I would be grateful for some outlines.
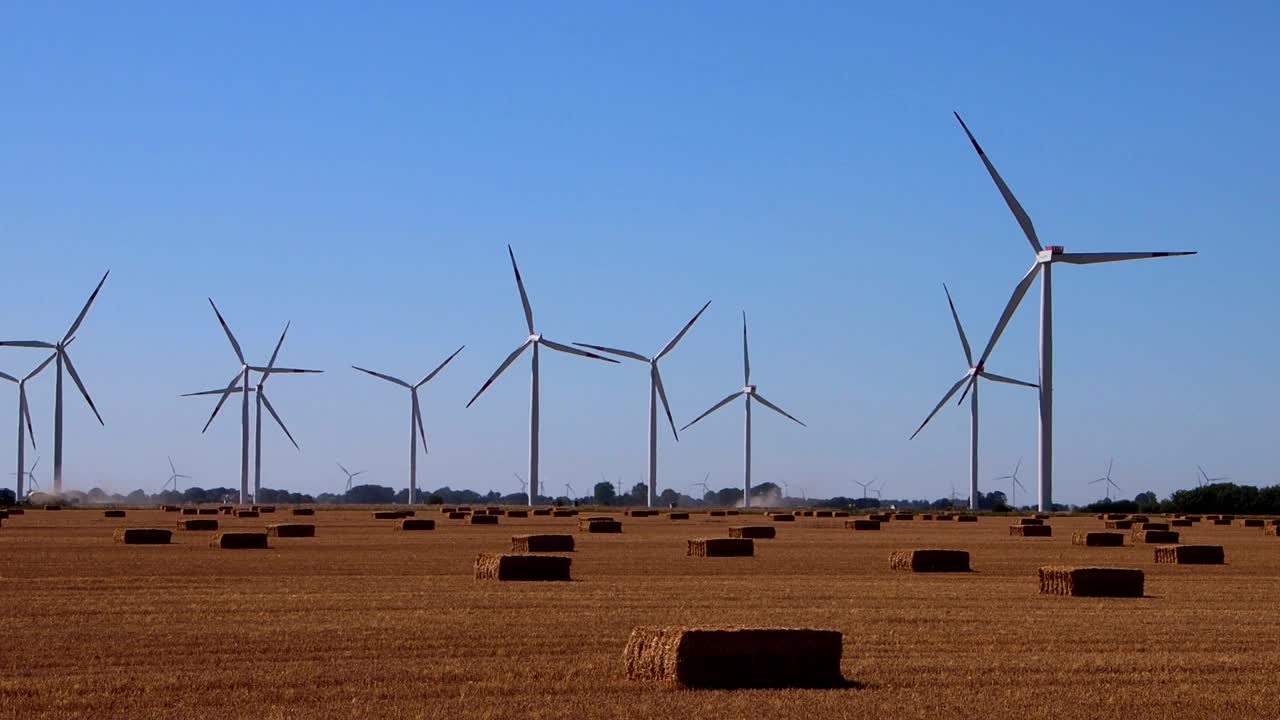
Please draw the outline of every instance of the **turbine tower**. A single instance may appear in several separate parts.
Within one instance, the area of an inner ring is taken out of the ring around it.
[[[182,395],[186,397],[220,394],[219,400],[201,432],[206,431],[230,395],[237,392],[241,394],[241,485],[239,503],[244,504],[249,496],[249,393],[256,393],[258,398],[257,447],[261,448],[261,409],[264,404],[268,411],[297,449],[297,444],[266,396],[262,385],[270,374],[318,373],[323,371],[303,369],[275,367],[275,362],[289,327],[287,323],[267,366],[249,365],[238,342],[211,297],[209,302],[241,366],[225,389],[196,392]],[[262,373],[258,385],[250,387],[250,372]],[[260,489],[260,470],[256,474],[254,496],[255,500]],[[256,455],[260,469],[261,452]]]
[[[978,509],[979,420],[978,407],[978,390],[976,382],[978,377],[997,382],[1035,388],[1034,384],[995,374],[986,371],[983,363],[974,364],[971,349],[949,291],[944,283],[944,289],[952,316],[962,347],[968,367],[966,372],[949,390],[911,436],[911,440],[918,435],[943,406],[963,385],[972,380],[972,389],[968,389],[970,404],[970,468],[969,509],[974,510]]]
[[[417,440],[421,437],[424,455],[428,453],[417,390],[430,381],[455,357],[462,351],[465,345],[459,348],[416,384],[412,385],[402,379],[356,366],[351,366],[356,370],[408,389],[411,397],[409,483],[408,505],[414,505],[417,501],[416,465],[417,463]]]
[[[508,356],[471,399],[467,404],[468,409],[490,385],[527,349],[532,348],[530,405],[529,462],[529,505],[533,505],[539,489],[539,353],[541,345],[557,351],[612,363],[618,361],[545,339],[541,334],[536,332],[531,307],[512,249],[508,244],[508,250],[520,295],[529,334],[526,340]]]
[[[104,423],[76,370],[67,350],[109,274],[107,270],[75,320],[61,339],[55,343],[39,341],[0,341],[0,346],[23,347],[53,349],[56,366],[53,454],[54,452],[53,489],[54,495],[60,495],[62,490],[63,378],[64,366],[100,424]]]
[[[347,480],[344,493],[350,492],[355,477],[365,473],[366,471],[349,472],[341,463],[337,463],[338,466],[347,477]]]
[[[30,473],[24,472],[25,464],[25,448],[27,435],[31,438],[32,449],[36,447],[34,431],[33,431],[26,391],[26,382],[37,375],[55,359],[56,353],[51,355],[33,370],[21,378],[14,377],[6,373],[0,372],[0,378],[15,383],[18,388],[17,447],[16,494],[15,498],[20,501],[24,496],[24,482]]]
[[[177,472],[171,457],[167,458],[171,468],[171,475],[162,487],[162,492],[172,484],[173,492],[178,492],[178,479],[191,479],[191,476],[181,474]]]
[[[681,429],[686,429],[705,417],[740,397],[745,397],[744,454],[744,508],[750,508],[751,474],[752,406],[753,400],[806,428],[804,423],[770,402],[757,392],[757,386],[750,384],[750,370],[746,316],[744,311],[743,316],[743,348],[744,370],[744,387],[721,400]]]
[[[672,416],[658,366],[658,361],[671,352],[711,303],[709,300],[665,346],[651,358],[632,351],[582,343],[573,344],[598,351],[643,362],[649,364],[650,385],[648,439],[648,492],[647,503],[648,507],[654,507],[657,499],[657,473],[658,425],[657,402],[660,398],[669,421],[675,440],[679,440]]]
[[[985,363],[1004,329],[1037,275],[1041,278],[1041,298],[1039,340],[1040,367],[1039,388],[1039,488],[1038,507],[1043,513],[1052,509],[1052,441],[1053,343],[1052,320],[1052,265],[1059,263],[1082,265],[1196,254],[1191,251],[1066,253],[1063,246],[1042,246],[1030,218],[1001,177],[957,112],[956,117],[1028,240],[1035,254],[1034,263],[1016,287],[979,361],[980,366]],[[976,376],[969,379],[970,387],[976,380]]]

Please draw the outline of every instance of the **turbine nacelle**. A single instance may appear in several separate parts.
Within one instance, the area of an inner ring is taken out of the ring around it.
[[[748,395],[754,395],[756,392],[757,386],[753,385],[747,385],[742,388],[742,393]]]
[[[541,334],[536,333],[528,335],[528,343],[537,343],[541,342],[542,338]]]

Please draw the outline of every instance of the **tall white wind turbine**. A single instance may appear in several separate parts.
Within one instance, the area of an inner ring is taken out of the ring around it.
[[[468,409],[490,385],[526,350],[532,348],[530,405],[529,461],[528,495],[529,504],[533,506],[539,487],[539,352],[541,345],[557,351],[617,364],[616,360],[548,340],[536,332],[530,303],[512,249],[508,244],[508,250],[520,295],[529,334],[526,340],[509,355],[481,387],[467,404]]]
[[[62,491],[63,378],[64,366],[101,425],[105,424],[91,399],[72,362],[67,350],[109,274],[107,270],[75,320],[60,340],[55,343],[39,341],[0,341],[0,346],[41,348],[54,350],[56,365],[54,425],[54,445],[53,494],[60,495]]]
[[[1034,388],[1034,384],[995,374],[986,371],[983,363],[974,364],[970,346],[949,291],[944,283],[944,288],[951,313],[962,347],[968,367],[967,371],[949,390],[911,436],[911,440],[918,435],[949,399],[965,384],[972,381],[973,385],[969,391],[970,409],[970,464],[969,509],[974,510],[978,509],[978,491],[979,425],[977,378]]]
[[[1051,269],[1053,265],[1059,263],[1082,265],[1174,256],[1193,255],[1194,251],[1066,253],[1063,246],[1042,246],[1030,218],[999,174],[957,112],[956,117],[1028,240],[1035,254],[1034,263],[1016,287],[979,360],[979,366],[985,364],[1001,334],[1037,275],[1041,278],[1041,298],[1039,340],[1040,363],[1039,392],[1039,490],[1038,506],[1041,511],[1050,511],[1052,504],[1052,430],[1053,354]],[[970,389],[976,380],[975,376],[969,379]]]
[[[712,302],[708,301],[659,352],[652,357],[647,357],[637,352],[583,343],[573,343],[576,345],[598,351],[643,362],[649,365],[650,384],[648,440],[648,492],[647,503],[648,507],[654,507],[657,500],[657,470],[658,426],[657,402],[660,398],[675,439],[679,439],[661,377],[658,362],[671,352]]]
[[[338,466],[347,477],[347,480],[344,493],[350,492],[355,477],[365,473],[363,470],[354,472],[354,473],[347,470],[341,463],[337,463]]]
[[[191,476],[178,473],[171,457],[167,458],[171,468],[171,474],[165,483],[162,487],[162,492],[171,486],[174,492],[178,492],[178,479],[191,479]]]
[[[460,347],[420,381],[416,384],[412,385],[402,379],[356,366],[351,366],[356,370],[403,387],[409,390],[411,399],[409,485],[408,505],[417,504],[416,464],[417,460],[417,441],[421,436],[424,454],[428,453],[417,390],[430,381],[455,357],[462,351],[465,345]]]
[[[26,391],[26,382],[32,379],[47,367],[56,357],[55,352],[33,370],[21,378],[0,372],[0,378],[15,383],[18,388],[17,441],[16,497],[20,502],[24,497],[24,483],[31,473],[25,471],[25,451],[26,439],[29,435],[33,450],[36,446]]]
[[[1011,480],[1011,486],[1010,506],[1016,509],[1016,492],[1018,488],[1022,488],[1025,492],[1026,489],[1019,480],[1018,475],[1022,458],[1019,458],[1012,474],[994,478],[994,481]]]
[[[742,389],[732,393],[700,415],[681,429],[686,429],[712,413],[740,397],[745,397],[744,456],[744,507],[750,507],[751,477],[752,404],[753,400],[806,428],[805,424],[765,398],[757,392],[757,387],[750,382],[750,368],[746,316],[744,311],[743,316],[743,338],[744,384]]]
[[[254,392],[258,397],[257,447],[261,448],[261,411],[263,404],[296,448],[297,444],[266,396],[262,385],[270,374],[285,374],[318,373],[323,371],[305,369],[276,367],[275,362],[290,325],[284,329],[267,366],[249,365],[239,344],[219,310],[210,297],[210,304],[241,365],[225,389],[188,393],[183,397],[219,394],[219,400],[201,432],[206,431],[230,395],[236,393],[241,393],[241,485],[239,503],[246,503],[249,496],[249,395]],[[257,372],[261,374],[258,385],[250,387],[250,372]],[[259,469],[253,497],[257,499],[257,493],[260,489],[260,473]],[[262,467],[260,449],[257,455],[258,467]]]

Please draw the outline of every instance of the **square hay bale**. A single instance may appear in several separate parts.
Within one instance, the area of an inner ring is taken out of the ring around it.
[[[914,513],[904,513],[897,513],[893,514],[892,519],[896,521],[914,520]]]
[[[10,508],[6,511],[8,515],[16,516],[25,514],[25,510],[22,508],[15,508]]]
[[[448,514],[454,512],[456,512],[456,508],[443,506],[438,510],[442,514]]]
[[[1127,568],[1046,566],[1039,568],[1039,590],[1041,594],[1049,594],[1082,597],[1144,597],[1144,575],[1142,570]]]
[[[1193,523],[1201,522],[1201,516],[1195,515],[1184,515],[1181,519],[1187,520]]]
[[[197,515],[197,508],[182,508],[179,512],[183,515]]]
[[[1115,513],[1107,513],[1104,518],[1099,518],[1109,521],[1114,521],[1125,520],[1127,516],[1123,514]]]
[[[891,516],[887,514],[879,513],[871,513],[873,514],[868,514],[866,519],[874,520],[880,522],[887,522],[891,520]]]
[[[486,511],[490,513],[498,513],[502,511],[502,508],[499,506],[486,506]]]
[[[1044,520],[1039,518],[1031,517],[1016,518],[1013,525],[1020,526],[1044,526]]]
[[[1203,517],[1207,520],[1212,521],[1220,519],[1221,515],[1211,514],[1210,515],[1206,515]]]
[[[1244,518],[1239,521],[1240,527],[1259,528],[1264,527],[1265,524],[1263,519],[1259,518]]]
[[[1221,564],[1225,563],[1223,546],[1218,545],[1168,545],[1154,548],[1154,562],[1159,563],[1184,564]]]
[[[1011,536],[1034,537],[1052,537],[1052,527],[1048,525],[1011,525],[1008,532]]]
[[[5,510],[0,510],[0,520],[8,519],[10,514],[9,511]]]
[[[481,579],[505,581],[570,581],[571,558],[552,555],[480,553],[476,558],[474,565],[474,579]]]
[[[55,504],[47,504],[42,508],[46,511],[61,511],[63,506]]]
[[[710,510],[707,514],[711,517],[725,517],[726,515],[725,511],[721,510]]]
[[[394,520],[402,518],[403,516],[400,511],[394,510],[384,510],[382,511],[372,511],[372,518],[375,520]]]
[[[117,509],[103,510],[103,517],[108,518],[121,518],[126,517],[126,511]],[[7,518],[7,513],[3,513],[3,517]]]
[[[237,510],[234,515],[239,518],[255,518],[259,517],[258,511],[250,510]]]
[[[572,517],[577,514],[575,511],[569,510],[551,510],[551,516],[557,518],[563,518]]]
[[[525,510],[506,510],[506,516],[510,518],[521,518],[521,519],[529,517],[529,511]]]
[[[1135,523],[1144,523],[1149,521],[1149,517],[1144,515],[1131,515],[1125,518],[1132,521]]]
[[[833,517],[833,511],[827,510],[816,510],[814,513],[814,517],[823,518],[829,518]]]
[[[226,549],[268,549],[268,536],[266,532],[247,531],[229,532],[224,531],[215,535],[210,542],[211,547]]]
[[[689,688],[809,688],[841,686],[844,682],[840,669],[843,635],[839,631],[806,629],[762,628],[704,628],[647,626],[634,628],[624,650],[624,665],[628,679]]]
[[[770,519],[775,522],[795,522],[795,516],[788,514],[770,514]]]
[[[688,540],[686,555],[697,557],[752,557],[754,553],[754,540],[750,538],[700,538]]]
[[[1106,529],[1124,530],[1128,530],[1132,528],[1134,524],[1133,521],[1127,520],[1108,520],[1105,524]]]
[[[975,515],[969,514],[957,514],[952,518],[957,522],[977,522],[979,518]]]
[[[469,513],[472,512],[472,508],[469,506],[457,506],[456,511],[461,512],[465,512]]]
[[[114,533],[114,542],[125,544],[141,545],[170,544],[173,531],[157,528],[117,528]]]
[[[220,507],[217,511],[221,514],[229,515],[233,515],[236,510],[232,507]]]
[[[485,514],[485,515],[472,514],[470,518],[469,523],[472,525],[496,525],[500,522],[498,516]]]
[[[881,521],[877,520],[857,518],[859,519],[846,520],[843,527],[857,531],[877,531],[881,529]]]
[[[217,519],[204,518],[178,519],[176,526],[178,530],[187,531],[216,531],[219,527],[219,523]]]
[[[736,516],[740,514],[740,511],[736,510],[726,510],[726,515],[729,516]]]
[[[294,516],[314,516],[315,512],[314,508],[292,508],[290,513]]]
[[[1074,532],[1072,538],[1072,543],[1076,545],[1080,545],[1092,547],[1120,547],[1124,545],[1124,535],[1121,533],[1109,532]]]
[[[459,511],[455,511],[447,514],[447,519],[454,520],[464,520],[470,517],[470,513],[466,512]]]
[[[160,509],[165,512],[179,512],[181,508],[177,506],[165,504],[160,506]]]
[[[1210,521],[1212,525],[1219,526],[1228,526],[1232,524],[1232,520],[1227,519],[1219,517]]]
[[[397,521],[394,527],[395,531],[427,531],[435,529],[435,521],[430,519],[408,518],[402,518]]]
[[[1228,523],[1233,522],[1237,519],[1235,515],[1220,515],[1219,519],[1228,521]]]
[[[837,518],[846,518],[850,516],[850,513],[846,511],[834,511],[832,517]]]
[[[1194,524],[1191,520],[1183,518],[1174,519],[1169,522],[1170,527],[1190,527]]]
[[[668,514],[669,520],[688,520],[690,517],[689,513],[685,512],[672,512]]]
[[[276,510],[275,506],[261,506],[257,508],[259,512],[263,514],[267,514],[274,513]]]
[[[912,550],[894,551],[890,557],[890,568],[896,570],[907,570],[913,572],[970,572],[969,555],[968,551],[940,549],[916,549]]]
[[[815,511],[810,510],[806,510],[799,513],[801,517],[811,517],[815,516]]]
[[[930,521],[934,520],[934,515],[932,514],[922,514],[921,516],[921,520]]]
[[[1141,523],[1135,523],[1133,529],[1138,530],[1154,530],[1165,531],[1169,530],[1170,526],[1168,522],[1143,522]]]
[[[770,539],[776,538],[776,527],[765,525],[754,525],[752,526],[734,526],[729,528],[728,537],[733,538]]]
[[[281,523],[277,524],[272,524],[267,526],[267,536],[285,538],[305,538],[314,537],[316,532],[316,528],[314,524],[306,523]]]
[[[1161,530],[1134,530],[1131,534],[1131,538],[1134,543],[1159,544],[1178,544],[1180,535],[1177,531]]]
[[[206,516],[213,515],[217,515],[220,511],[216,508],[197,508],[197,515]]]
[[[573,552],[575,548],[575,540],[572,534],[530,534],[513,536],[511,552],[516,553],[564,552]]]
[[[1050,520],[1050,514],[1039,513],[1032,516],[1034,519],[1045,520]]]
[[[1264,526],[1280,526],[1280,519],[1269,519],[1265,521]]]
[[[533,509],[532,514],[535,516],[548,516],[552,513],[550,509],[543,508]]]
[[[579,532],[598,533],[622,533],[622,522],[609,518],[598,519],[593,517],[592,519],[580,520],[578,528]]]

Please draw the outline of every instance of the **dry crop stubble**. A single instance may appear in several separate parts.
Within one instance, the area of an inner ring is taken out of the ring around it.
[[[1103,529],[1094,518],[1054,518],[1055,537],[1032,543],[1007,536],[1008,518],[984,518],[977,523],[890,522],[881,533],[853,534],[827,519],[802,518],[788,525],[751,561],[712,562],[684,556],[688,536],[723,534],[723,519],[636,519],[619,535],[576,535],[572,583],[485,583],[471,579],[476,553],[508,551],[513,533],[575,533],[577,518],[504,519],[498,526],[444,525],[430,533],[395,533],[365,510],[321,510],[316,513],[317,536],[244,554],[209,549],[207,533],[175,533],[172,546],[125,546],[112,543],[113,523],[90,511],[32,513],[7,521],[0,533],[0,620],[8,630],[0,650],[0,718],[124,717],[277,718],[470,717],[599,718],[879,716],[889,718],[1031,718],[1073,714],[1092,718],[1271,717],[1280,698],[1280,623],[1271,610],[1280,587],[1280,544],[1257,531],[1229,526],[1188,528],[1185,541],[1226,546],[1227,566],[1155,565],[1150,547],[1092,548],[1070,545],[1071,531]],[[843,675],[858,686],[837,690],[675,691],[625,680],[621,653],[634,626],[653,624],[821,627],[846,635]],[[1036,569],[1051,564],[1126,566],[1145,570],[1148,598],[1116,600],[1038,596]],[[946,547],[969,550],[976,573],[939,575],[893,573],[884,561],[890,551],[904,547]],[[131,509],[130,524],[170,526],[174,515]],[[221,517],[226,530],[262,530],[269,520]]]

